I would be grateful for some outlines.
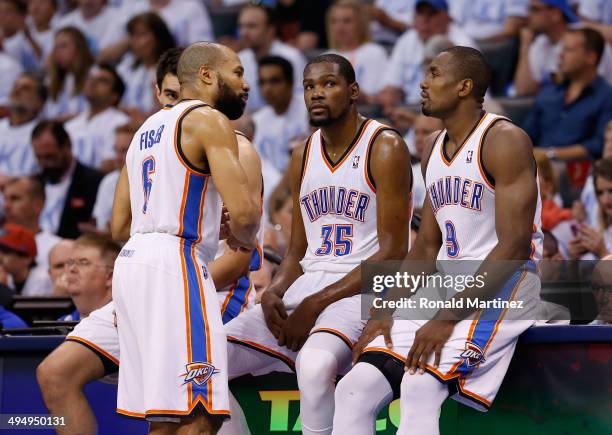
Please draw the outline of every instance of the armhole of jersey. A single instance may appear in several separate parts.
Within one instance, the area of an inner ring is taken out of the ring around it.
[[[302,159],[300,181],[300,186],[302,182],[304,177],[307,163],[310,149],[311,143],[313,137],[316,132],[312,134],[311,134],[306,143],[303,154]]]
[[[182,149],[181,144],[181,129],[182,123],[185,117],[192,111],[198,108],[207,107],[209,106],[206,104],[197,104],[185,110],[180,116],[177,121],[176,128],[176,149],[179,155],[181,162],[191,171],[199,175],[210,176],[210,169],[207,161],[205,161],[206,169],[198,168],[189,161],[185,155]]]
[[[243,137],[248,140],[249,140],[249,139],[246,134],[238,130],[234,130],[236,134]]]
[[[365,173],[366,177],[366,182],[375,193],[376,191],[376,184],[373,175],[371,171],[371,157],[374,144],[378,136],[384,131],[390,131],[394,132],[401,138],[401,134],[397,130],[390,127],[382,126],[384,127],[379,127],[377,131],[373,134],[367,146],[366,151],[366,169]],[[412,177],[411,182],[410,190],[412,190]]]
[[[479,144],[478,153],[478,163],[481,170],[481,173],[488,185],[493,189],[495,189],[495,180],[493,176],[488,172],[484,164],[483,156],[484,154],[483,150],[486,137],[491,128],[499,121],[507,121],[511,123],[513,122],[509,119],[504,117],[499,117],[491,122],[486,128],[482,136],[481,140]]]

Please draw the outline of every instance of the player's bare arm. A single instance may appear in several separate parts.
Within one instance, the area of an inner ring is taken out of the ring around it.
[[[229,224],[233,236],[246,247],[251,245],[259,226],[259,209],[250,194],[247,177],[239,161],[237,138],[226,116],[211,108],[206,107],[191,111],[184,119],[182,127],[181,145],[189,161],[199,166],[204,166],[206,161],[209,166],[213,181],[231,217]]]
[[[454,299],[472,299],[488,300],[493,298],[502,286],[516,270],[516,263],[509,260],[522,261],[527,260],[529,256],[538,191],[537,192],[536,170],[531,141],[524,131],[508,122],[502,121],[492,127],[485,140],[483,154],[483,164],[495,181],[495,219],[498,242],[485,259],[475,275],[488,277],[483,288],[469,287],[456,295]],[[431,353],[435,352],[434,368],[438,366],[442,348],[450,336],[456,323],[470,315],[476,308],[468,308],[460,310],[440,310],[434,318],[417,331],[415,341],[408,355],[406,366],[411,373],[416,372],[418,366],[422,372]]]
[[[307,246],[307,239],[300,211],[299,196],[302,174],[302,164],[304,157],[305,145],[295,149],[292,155],[289,172],[292,194],[294,212],[292,216],[291,238],[287,252],[279,268],[270,285],[263,295],[261,303],[267,325],[274,336],[278,339],[287,315],[282,299],[285,292],[303,273],[300,263],[306,252]]]
[[[241,277],[248,274],[252,253],[239,250],[235,251],[231,249],[226,244],[224,254],[209,264],[208,268],[218,291],[234,283]],[[262,194],[263,184],[261,172],[261,161],[257,153],[248,139],[240,135],[236,135],[238,143],[238,151],[240,163],[246,174],[250,196],[260,210],[262,205]]]
[[[121,171],[115,192],[111,220],[111,233],[114,240],[119,241],[125,241],[130,237],[131,215],[131,211],[128,176],[126,167],[124,166]]]
[[[376,184],[378,251],[367,259],[372,261],[395,260],[403,259],[408,251],[412,173],[410,163],[410,154],[404,141],[396,132],[384,131],[377,138],[372,146],[371,167],[373,177]],[[301,348],[320,313],[328,306],[337,301],[361,293],[361,267],[358,266],[337,282],[304,299],[287,320],[278,343],[296,351]]]

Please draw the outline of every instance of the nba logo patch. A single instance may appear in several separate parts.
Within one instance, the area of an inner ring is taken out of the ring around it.
[[[474,343],[470,342],[466,342],[465,350],[461,353],[460,357],[466,362],[468,367],[472,367],[478,364],[485,362],[484,353],[480,347]]]
[[[467,152],[466,163],[470,163],[472,162],[473,152],[474,151],[470,150]]]
[[[219,372],[214,366],[208,363],[204,362],[194,362],[186,364],[186,368],[187,372],[180,375],[186,378],[183,385],[192,382],[200,386],[208,382],[212,375]]]
[[[354,169],[358,168],[359,164],[360,156],[355,156],[352,163],[352,168]]]

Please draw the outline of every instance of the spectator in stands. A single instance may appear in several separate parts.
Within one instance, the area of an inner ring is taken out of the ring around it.
[[[155,75],[156,65],[162,54],[169,49],[175,47],[175,41],[164,21],[154,13],[149,12],[132,17],[127,25],[130,49],[116,69],[126,84],[126,91],[123,97],[122,104],[134,120],[142,120],[157,108],[154,92]]]
[[[553,167],[548,156],[539,150],[534,153],[537,166],[542,208],[541,216],[542,218],[542,229],[552,231],[560,223],[573,218],[571,209],[564,209],[559,206],[561,199],[557,192],[557,182]]]
[[[72,257],[67,260],[65,264],[67,275],[67,290],[77,309],[72,313],[59,320],[79,320],[88,316],[93,311],[109,303],[112,298],[111,286],[114,262],[121,249],[118,244],[108,237],[97,235],[83,235],[76,239],[73,244]]]
[[[2,46],[5,52],[17,60],[26,71],[33,71],[39,68],[39,60],[34,51],[30,42],[31,36],[25,31],[26,27],[27,2],[24,0],[0,0],[0,34],[2,34]]]
[[[264,100],[267,104],[252,115],[255,126],[255,132],[253,144],[262,157],[269,160],[280,173],[284,173],[289,161],[291,150],[289,146],[292,139],[307,136],[309,131],[308,115],[302,97],[293,94],[293,70],[291,64],[286,59],[276,56],[270,56],[261,59],[259,63],[259,75],[258,84]],[[268,188],[273,190],[275,185]]]
[[[73,256],[72,252],[74,248],[74,241],[69,239],[62,239],[49,251],[48,260],[48,274],[53,284],[53,288],[51,296],[68,296],[67,285],[67,279],[66,262]]]
[[[283,180],[276,189],[269,201],[269,215],[270,223],[273,225],[277,235],[278,252],[283,256],[291,238],[291,224],[293,209],[293,204],[288,180]]]
[[[422,208],[426,195],[425,183],[422,175],[421,162],[422,154],[432,133],[443,128],[441,121],[439,119],[425,116],[421,114],[417,116],[414,122],[414,146],[410,149],[413,160],[412,166],[413,188],[413,205],[416,210]]]
[[[27,175],[34,173],[36,169],[36,162],[30,145],[31,141],[31,134],[43,107],[46,97],[46,90],[42,82],[38,77],[27,73],[21,75],[15,82],[9,98],[9,115],[4,119],[0,120],[0,175],[5,177]]]
[[[49,98],[45,108],[45,116],[52,119],[65,120],[74,116],[86,109],[86,100],[82,93],[89,70],[94,63],[94,58],[88,47],[87,41],[83,33],[75,27],[67,27],[59,30],[55,35],[53,50],[49,58],[48,79]]]
[[[602,258],[608,255],[612,252],[612,158],[607,158],[596,161],[593,172],[593,178],[600,209],[599,223],[595,228],[583,223],[576,226],[575,232],[575,236],[569,243],[569,257],[572,259],[585,259]]]
[[[38,271],[33,270],[37,253],[36,243],[34,235],[30,230],[18,225],[7,223],[0,230],[0,286],[11,289],[14,293],[26,296],[45,296],[51,294],[51,288],[44,285],[48,278],[46,272]]]
[[[580,196],[580,201],[575,201],[574,206],[579,209],[578,213],[582,215],[584,220],[591,226],[596,226],[598,221],[599,213],[599,209],[592,173],[586,179],[583,190]],[[604,142],[602,154],[602,158],[607,158],[612,157],[612,119],[607,123],[604,138]]]
[[[2,50],[1,45],[0,46],[0,76],[3,78],[0,81],[0,116],[4,116],[9,95],[16,79],[23,73],[23,69],[17,60]]]
[[[389,64],[383,78],[384,89],[379,93],[379,102],[383,107],[383,113],[389,113],[393,107],[402,103],[411,104],[419,102],[421,90],[419,85],[424,77],[422,66],[425,55],[425,45],[430,38],[435,35],[447,35],[450,40],[457,45],[476,47],[476,43],[457,26],[453,24],[448,12],[448,6],[446,0],[418,0],[416,4],[414,23],[414,28],[404,33],[397,42],[393,50]]]
[[[369,5],[368,12],[372,20],[371,28],[373,35],[373,40],[379,43],[391,46],[396,42],[400,35],[404,33],[412,25],[416,0],[376,0],[373,4]]]
[[[156,69],[156,78],[155,91],[157,100],[162,108],[167,105],[174,105],[179,101],[180,95],[180,84],[177,75],[177,69],[178,61],[183,50],[182,48],[178,47],[168,50],[161,56]]]
[[[527,1],[523,0],[455,0],[450,2],[450,13],[455,22],[462,27],[469,36],[478,42],[483,41],[498,41],[517,37],[520,29],[525,26],[527,13]]]
[[[270,10],[262,6],[248,4],[241,9],[238,20],[240,41],[244,49],[238,53],[244,68],[245,79],[251,86],[248,103],[249,110],[256,110],[264,105],[264,101],[257,83],[258,63],[264,57],[272,55],[283,57],[289,61],[293,67],[294,79],[294,93],[300,93],[302,89],[302,78],[306,60],[300,51],[278,40],[276,36],[276,27]]]
[[[128,122],[129,117],[117,109],[125,90],[124,82],[112,66],[105,64],[100,64],[93,67],[90,71],[83,91],[88,103],[88,109],[82,112],[65,124],[65,128],[69,135],[73,146],[73,152],[78,161],[88,166],[96,168],[106,173],[115,168],[113,146],[115,142],[115,128]]]
[[[602,155],[604,130],[607,123],[612,117],[612,88],[602,77],[598,76],[597,68],[603,52],[605,42],[597,31],[587,28],[567,30],[563,38],[560,71],[565,79],[560,85],[550,83],[544,86],[538,94],[534,106],[524,127],[536,146],[546,149],[548,157],[552,159],[567,160],[598,158]]]
[[[7,310],[2,306],[0,306],[0,329],[26,328],[28,327],[24,320],[15,314]]]
[[[608,0],[579,0],[579,4],[578,11],[582,19],[584,20],[586,25],[600,32],[604,37],[608,43],[612,44],[612,3]]]
[[[331,51],[341,55],[349,60],[355,69],[357,81],[360,87],[360,96],[363,102],[369,103],[382,90],[382,83],[380,79],[381,72],[386,70],[388,59],[385,49],[380,45],[370,42],[370,25],[365,6],[356,0],[336,0],[327,13],[327,34]]]
[[[608,326],[612,325],[612,260],[612,256],[607,256],[595,265],[591,278],[591,286],[598,313],[596,317],[589,325],[595,325]]]
[[[283,41],[303,51],[313,50],[317,48],[324,49],[328,47],[325,25],[325,15],[333,0],[284,0],[275,2],[274,13],[276,20],[278,37]]]
[[[91,51],[96,55],[104,48],[118,41],[122,35],[122,22],[120,14],[117,8],[107,5],[105,0],[77,0],[79,4],[77,8],[63,16],[58,20],[56,29],[60,29],[68,26],[75,27],[85,34]]]
[[[20,225],[31,231],[35,236],[37,250],[36,263],[35,269],[41,269],[40,275],[46,275],[48,267],[48,258],[50,250],[62,239],[48,231],[41,229],[39,222],[41,213],[43,209],[45,201],[45,192],[44,187],[38,178],[34,177],[11,178],[4,187],[5,211],[5,216],[6,222]],[[44,284],[46,289],[43,293],[51,293],[52,281],[48,278]]]
[[[127,123],[116,128],[114,150],[115,154],[114,163],[114,170],[106,175],[101,181],[93,210],[93,217],[95,221],[95,228],[90,228],[82,224],[79,227],[83,233],[95,229],[100,232],[110,234],[110,222],[115,189],[121,170],[125,163],[126,155],[132,139],[140,125],[133,123]]]
[[[54,37],[53,27],[56,23],[58,18],[57,14],[57,0],[28,0],[28,15],[26,18],[26,27],[24,30],[25,34],[29,41],[38,63],[39,68],[45,65],[45,61],[51,52],[53,47],[53,35]]]
[[[41,121],[34,129],[32,135],[32,143],[35,155],[41,170],[40,176],[45,185],[45,206],[41,215],[41,227],[61,237],[68,238],[77,238],[80,234],[78,227],[78,222],[86,222],[90,220],[97,192],[102,176],[99,172],[78,162],[73,156],[70,139],[62,124],[56,121]]]

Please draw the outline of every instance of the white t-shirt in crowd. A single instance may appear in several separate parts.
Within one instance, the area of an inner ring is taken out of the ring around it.
[[[120,170],[115,170],[106,175],[101,181],[98,190],[92,214],[96,222],[96,225],[99,230],[108,231],[111,218],[114,195],[115,190],[120,174]]]
[[[84,33],[88,41],[89,47],[94,55],[98,54],[100,50],[112,44],[117,42],[125,35],[124,22],[121,17],[120,11],[116,8],[111,6],[104,6],[98,15],[90,19],[85,19],[82,14],[80,7],[60,18],[55,25],[55,31],[59,30],[64,27],[71,26],[76,27]]]
[[[63,239],[62,238],[45,230],[41,230],[35,235],[35,239],[37,247],[37,252],[36,261],[37,265],[41,265],[44,266],[45,270],[48,268],[48,258],[50,250],[59,242]]]
[[[47,268],[35,267],[31,269],[20,295],[33,297],[47,296],[51,295],[53,288],[52,282],[47,269]]]
[[[26,71],[36,71],[40,65],[38,57],[36,55],[34,50],[23,31],[19,31],[13,36],[4,38],[2,44],[4,51],[17,60]]]
[[[599,220],[599,215],[600,211],[595,190],[592,174],[587,177],[583,189],[581,193],[580,200],[584,206],[587,216],[587,223],[591,226],[595,228],[598,224]]]
[[[308,137],[309,129],[308,114],[302,97],[294,95],[286,112],[282,114],[277,114],[271,106],[265,106],[253,114],[252,118],[255,125],[255,132],[253,140],[253,145],[260,155],[270,161],[279,172],[284,173],[290,159],[290,142],[293,138]]]
[[[12,127],[8,118],[5,118],[0,121],[0,174],[12,177],[30,175],[36,172],[37,168],[37,164],[31,144],[31,134],[39,119],[34,119],[26,123]]]
[[[405,102],[409,104],[419,102],[421,89],[419,85],[424,77],[422,64],[424,60],[425,52],[425,43],[419,36],[416,30],[411,29],[404,33],[397,42],[392,52],[390,61],[386,73],[384,74],[383,85],[399,88],[404,92]],[[466,34],[461,28],[454,24],[450,24],[447,36],[451,41],[457,45],[467,46],[477,48],[475,41]]]
[[[158,104],[154,94],[155,74],[155,67],[147,67],[142,64],[133,67],[135,59],[131,53],[127,53],[117,67],[117,71],[126,85],[126,89],[122,99],[122,104],[130,108],[136,108],[142,112],[147,113],[154,111],[158,108]]]
[[[590,20],[607,24],[612,24],[612,1],[608,0],[579,0],[578,12],[581,16]]]
[[[82,93],[74,95],[75,81],[74,76],[71,74],[66,76],[63,87],[55,100],[49,95],[45,104],[44,113],[46,118],[52,119],[59,117],[76,115],[87,109],[88,105],[86,99]]]
[[[52,18],[50,28],[45,31],[38,31],[31,17],[29,15],[26,19],[26,24],[32,37],[40,47],[42,51],[42,55],[37,60],[37,65],[39,69],[45,66],[45,61],[53,49],[54,41],[54,29],[59,18],[57,14]]]
[[[249,98],[247,108],[252,111],[259,109],[265,105],[264,101],[259,90],[258,81],[258,62],[252,49],[244,49],[238,53],[245,71],[244,75],[245,79],[250,86]],[[269,55],[279,56],[284,58],[290,62],[293,68],[294,80],[294,93],[302,95],[302,91],[303,71],[306,64],[306,60],[302,53],[297,49],[276,39],[271,45]]]
[[[76,160],[74,160],[67,174],[59,182],[54,184],[48,183],[45,184],[45,204],[39,219],[39,224],[42,229],[55,234],[58,230],[67,195],[69,189],[76,164]]]
[[[360,90],[367,95],[373,95],[378,93],[383,87],[383,83],[381,80],[381,72],[386,70],[388,61],[388,56],[386,50],[377,43],[367,42],[356,49],[351,51],[333,51],[346,58],[350,61],[355,71],[356,79],[359,84]]]
[[[10,55],[1,50],[0,51],[0,77],[3,77],[0,81],[0,105],[6,105],[14,83],[18,77],[23,73],[23,69],[19,62]]]
[[[455,0],[449,3],[450,14],[455,22],[462,27],[465,32],[472,38],[476,40],[488,38],[502,31],[504,27],[505,20],[509,17],[527,17],[527,12],[528,0]]]
[[[528,56],[531,73],[533,79],[539,82],[544,83],[550,82],[551,74],[558,71],[562,46],[561,41],[554,43],[545,34],[540,34],[534,40],[529,48]],[[609,44],[606,44],[603,55],[598,68],[599,74],[606,79],[608,83],[612,84],[612,49]]]
[[[415,10],[416,0],[376,0],[375,5],[395,20],[399,21],[407,25],[407,26],[412,25]],[[374,20],[371,24],[372,36],[374,41],[387,44],[394,44],[401,35],[375,21]]]
[[[112,159],[115,155],[114,146],[116,134],[115,132],[116,128],[128,122],[130,118],[125,114],[114,107],[110,107],[104,111],[90,118],[89,110],[83,112],[65,124],[65,128],[71,139],[73,152],[74,156],[82,163],[91,167],[98,168],[104,160]]]

